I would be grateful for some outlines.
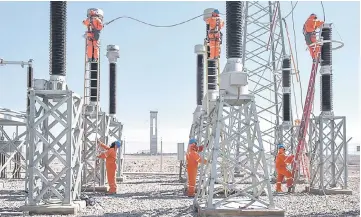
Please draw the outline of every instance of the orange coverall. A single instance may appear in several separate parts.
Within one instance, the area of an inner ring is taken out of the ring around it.
[[[281,185],[282,182],[285,177],[286,179],[288,188],[292,186],[293,182],[293,180],[291,172],[286,168],[286,164],[291,164],[294,158],[294,155],[287,156],[285,155],[285,151],[282,147],[280,150],[279,148],[278,154],[276,158],[276,169],[278,176],[277,174],[276,187],[276,191],[278,192],[282,192]]]
[[[116,172],[116,153],[117,149],[115,145],[114,148],[111,148],[102,143],[99,143],[99,144],[104,150],[108,150],[106,152],[99,155],[98,158],[105,159],[106,161],[106,168],[107,178],[109,186],[109,193],[116,193],[117,186],[116,183],[116,176],[115,178]]]
[[[86,36],[87,40],[87,55],[88,59],[97,60],[98,60],[99,56],[99,42],[100,32],[103,28],[103,25],[101,19],[95,16],[83,20],[83,24],[88,28]]]
[[[316,42],[317,42],[316,33],[315,31],[323,25],[324,21],[317,20],[317,19],[316,15],[311,15],[306,21],[304,25],[303,30],[305,38],[306,43],[308,46],[312,59],[316,59],[317,57],[317,55],[320,51],[321,46],[319,44],[311,45],[312,44]]]
[[[221,34],[220,30],[222,29],[224,25],[224,21],[218,15],[210,17],[206,20],[206,24],[210,25],[209,26],[209,30],[208,35],[210,51],[210,57],[208,58],[212,59],[219,58],[220,56],[220,52]]]
[[[203,161],[204,165],[207,161],[203,159],[203,160],[201,158],[198,152],[197,151],[198,149],[196,145],[194,144],[192,144],[189,148],[189,149],[186,155],[187,164],[188,182],[188,193],[187,191],[188,196],[192,197],[195,196],[195,189],[197,173],[198,168],[198,164],[202,161]]]

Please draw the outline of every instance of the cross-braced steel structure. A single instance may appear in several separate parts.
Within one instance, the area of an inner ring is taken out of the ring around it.
[[[241,206],[243,210],[252,209],[256,205],[266,209],[274,208],[272,193],[267,166],[257,114],[255,103],[252,95],[242,95],[237,99],[231,99],[222,91],[214,109],[211,113],[212,122],[212,133],[209,144],[205,152],[206,157],[211,163],[203,166],[200,183],[195,201],[196,205],[208,209],[220,209],[233,208],[228,204],[233,203]],[[243,174],[243,178],[236,178],[234,172],[236,167],[239,167]],[[237,159],[237,155],[236,151],[239,146],[241,160]],[[266,193],[267,197],[260,199],[260,195]],[[220,194],[225,197],[219,198]]]
[[[352,191],[347,190],[348,173],[347,162],[347,144],[348,142],[346,136],[346,117],[342,116],[335,116],[333,110],[333,81],[332,58],[332,51],[341,48],[343,45],[336,47],[331,46],[336,42],[332,40],[332,24],[326,23],[322,26],[321,37],[322,44],[321,51],[320,88],[321,98],[320,108],[322,114],[310,120],[310,134],[309,138],[311,170],[311,179],[310,188],[311,192],[323,194],[331,193],[341,193],[352,194]]]
[[[27,122],[25,113],[18,112],[3,108],[0,108],[0,178],[25,178],[26,163],[25,160],[25,150],[27,142],[26,138],[27,136],[26,126]]]
[[[210,108],[208,116],[209,120],[207,127],[209,131],[209,142],[205,152],[205,157],[209,163],[203,167],[198,190],[194,204],[202,214],[207,215],[207,212],[216,212],[219,216],[226,213],[236,215],[251,209],[272,212],[276,215],[284,215],[283,211],[276,208],[274,204],[262,136],[255,98],[253,94],[248,93],[248,76],[243,67],[245,63],[255,58],[249,55],[246,59],[244,47],[247,37],[242,40],[242,36],[250,35],[244,24],[248,18],[249,2],[236,2],[226,2],[227,18],[227,63],[220,77],[219,96],[215,102],[215,106]],[[241,177],[235,177],[235,171],[242,173]]]
[[[242,62],[249,77],[249,90],[257,99],[257,109],[261,127],[262,137],[265,147],[271,148],[271,154],[274,149],[274,145],[282,140],[281,130],[282,126],[282,75],[281,71],[282,65],[282,61],[285,56],[285,46],[281,14],[280,3],[275,1],[247,1],[245,4],[244,18],[245,17],[243,45],[243,58]]]
[[[110,120],[109,128],[108,133],[108,143],[110,143],[116,140],[117,141],[121,141],[122,136],[123,124],[116,119],[111,117]],[[122,141],[122,146],[116,151],[118,151],[117,155],[117,171],[116,178],[117,176],[117,181],[124,181],[123,171],[124,169],[124,145]]]
[[[312,189],[319,189],[321,194],[328,190],[347,189],[348,185],[347,180],[348,180],[347,163],[347,152],[346,129],[346,117],[339,116],[324,116],[322,115],[311,119],[310,128],[310,138],[309,136],[311,178],[310,187]]]
[[[29,142],[27,159],[28,163],[27,176],[27,199],[29,207],[49,203],[56,203],[64,205],[72,205],[74,200],[78,198],[80,194],[82,165],[81,160],[82,137],[83,135],[81,111],[82,113],[83,100],[70,90],[29,90],[30,110],[28,121]]]
[[[110,119],[109,115],[104,112],[91,112],[83,115],[84,120],[83,122],[84,126],[83,151],[83,164],[84,162],[83,171],[83,176],[82,185],[84,189],[88,190],[93,189],[90,187],[96,187],[96,191],[106,191],[105,182],[105,167],[104,160],[97,158],[98,152],[96,139],[98,139],[106,144],[108,143],[108,136],[110,125]],[[95,116],[98,115],[98,118]]]

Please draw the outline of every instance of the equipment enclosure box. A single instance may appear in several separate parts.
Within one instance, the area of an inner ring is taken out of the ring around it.
[[[184,147],[184,143],[178,143],[177,146],[177,152],[178,156],[177,157],[179,161],[184,161],[184,154],[185,156]]]

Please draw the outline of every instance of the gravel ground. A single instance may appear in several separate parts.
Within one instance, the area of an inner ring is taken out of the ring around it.
[[[177,176],[138,176],[128,176],[125,182],[118,185],[118,195],[106,196],[99,194],[89,194],[97,203],[93,206],[88,206],[79,216],[89,217],[90,216],[119,216],[123,217],[127,216],[132,217],[140,216],[144,217],[148,216],[187,217],[195,216],[192,209],[192,200],[183,195],[183,183],[180,183]],[[280,195],[274,197],[276,206],[286,210],[286,216],[350,216],[360,216],[360,211],[359,192],[360,178],[359,167],[352,167],[349,171],[349,189],[353,190],[353,195],[339,195],[319,196],[301,193],[305,186],[298,185],[297,193],[290,195]],[[22,190],[24,187],[24,182],[20,180],[0,180],[0,212],[17,212],[19,207],[24,204],[24,194]],[[160,157],[132,156],[126,156],[125,167],[125,172],[145,172],[149,171],[158,172],[160,169]],[[174,156],[165,156],[163,159],[163,172],[177,172],[179,164]]]

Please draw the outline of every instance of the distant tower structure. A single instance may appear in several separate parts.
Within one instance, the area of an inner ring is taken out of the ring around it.
[[[157,138],[158,140],[157,122],[157,117],[158,111],[150,111],[150,154],[153,155],[157,154],[158,153]]]

